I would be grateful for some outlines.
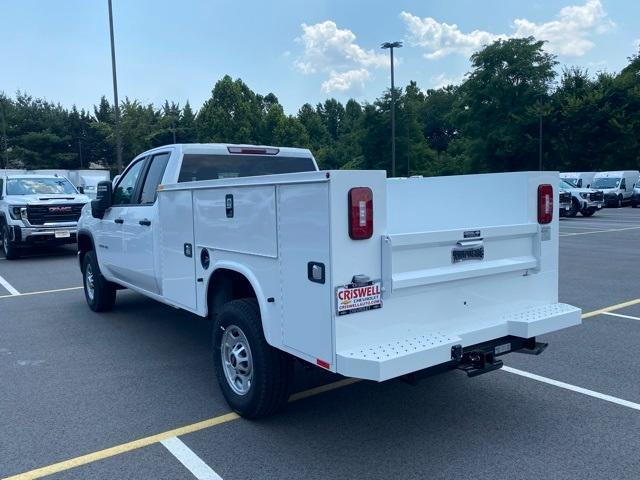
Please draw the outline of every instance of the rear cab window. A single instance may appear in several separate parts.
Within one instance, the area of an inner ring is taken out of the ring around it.
[[[275,156],[263,155],[227,154],[184,154],[182,162],[178,182],[185,182],[218,179],[268,175],[302,172],[317,171],[312,158],[308,157]]]

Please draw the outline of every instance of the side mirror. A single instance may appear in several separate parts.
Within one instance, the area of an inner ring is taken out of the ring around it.
[[[83,186],[79,186],[78,185],[77,190],[80,194],[84,194],[85,192],[84,193],[84,188]]]
[[[107,209],[111,207],[113,200],[113,187],[111,181],[102,181],[98,183],[96,190],[96,200],[91,200],[92,217],[102,219]]]

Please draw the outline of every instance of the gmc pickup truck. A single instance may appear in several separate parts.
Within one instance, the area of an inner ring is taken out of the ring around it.
[[[56,245],[74,243],[76,239],[77,222],[83,207],[90,199],[78,191],[67,178],[60,176],[22,173],[10,174],[0,171],[0,244],[6,259],[17,259],[24,248],[36,245]]]
[[[128,288],[166,304],[213,320],[213,364],[221,390],[233,410],[250,419],[271,414],[287,401],[292,380],[292,361],[296,358],[337,374],[380,382],[397,377],[416,378],[456,367],[473,376],[501,368],[500,356],[512,352],[538,354],[547,346],[535,337],[581,323],[581,310],[558,301],[558,208],[556,200],[558,172],[531,172],[428,178],[387,179],[384,171],[319,171],[311,152],[302,149],[220,144],[167,145],[135,157],[112,188],[110,181],[98,184],[97,199],[83,209],[79,225],[79,262],[83,275],[85,296],[90,309],[99,312],[113,308],[118,288]],[[481,201],[471,202],[448,194],[452,190],[473,190]],[[447,198],[447,209],[442,209],[441,198]]]

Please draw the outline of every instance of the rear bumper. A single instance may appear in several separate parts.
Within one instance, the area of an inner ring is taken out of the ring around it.
[[[502,315],[498,320],[497,324],[483,332],[467,332],[458,336],[436,332],[429,332],[380,344],[364,344],[346,351],[337,352],[337,372],[345,376],[380,381],[419,371],[431,367],[452,362],[452,347],[465,348],[478,342],[465,342],[465,338],[476,338],[484,336],[482,341],[489,342],[498,338],[511,336],[526,339],[576,325],[581,324],[581,309],[562,303],[557,303]]]

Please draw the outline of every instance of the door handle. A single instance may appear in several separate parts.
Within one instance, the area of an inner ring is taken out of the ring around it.
[[[151,221],[147,219],[144,219],[139,221],[139,224],[145,226],[149,226],[151,225]]]
[[[125,221],[121,218],[118,218],[114,219],[114,221],[116,224],[123,224],[124,222]]]

